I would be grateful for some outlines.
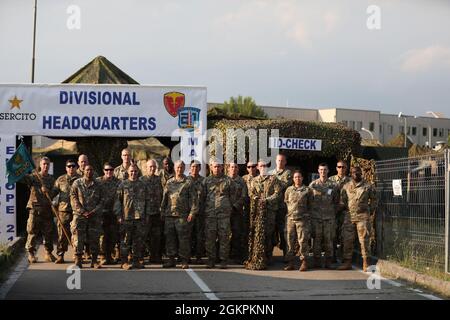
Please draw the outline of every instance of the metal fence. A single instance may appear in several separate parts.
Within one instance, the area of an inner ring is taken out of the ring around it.
[[[377,214],[377,255],[383,258],[395,260],[420,269],[431,268],[441,271],[449,272],[449,219],[448,215],[449,201],[449,151],[445,153],[383,161],[377,161],[375,165],[376,179],[376,185],[379,202]]]

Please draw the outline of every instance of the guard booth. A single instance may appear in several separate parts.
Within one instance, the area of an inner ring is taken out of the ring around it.
[[[13,155],[17,146],[18,137],[38,135],[50,137],[64,137],[71,138],[78,137],[86,141],[99,139],[100,143],[94,145],[98,152],[109,147],[101,142],[106,138],[116,139],[158,137],[173,138],[178,147],[174,150],[181,160],[188,162],[194,159],[203,162],[203,136],[206,131],[206,115],[207,103],[206,88],[198,86],[163,86],[141,85],[89,84],[1,84],[0,88],[0,162],[4,164],[0,166],[0,242],[12,241],[17,235],[17,216],[28,216],[24,208],[27,200],[22,187],[8,184],[5,162]],[[30,139],[26,145],[31,146]]]

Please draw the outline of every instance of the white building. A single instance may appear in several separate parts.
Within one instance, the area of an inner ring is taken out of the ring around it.
[[[376,139],[384,144],[388,142],[399,134],[405,132],[405,121],[408,138],[414,143],[424,146],[430,144],[434,147],[438,141],[446,141],[450,133],[450,119],[444,117],[440,114],[429,112],[432,116],[416,116],[404,115],[384,114],[379,111],[371,110],[363,110],[342,108],[310,109],[286,107],[261,106],[271,119],[280,118],[313,121],[341,123],[346,126],[358,131],[363,139]]]

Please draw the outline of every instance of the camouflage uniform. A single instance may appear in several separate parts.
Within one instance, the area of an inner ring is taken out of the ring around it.
[[[226,175],[218,176],[210,175],[204,179],[205,205],[205,232],[206,240],[205,245],[206,249],[206,253],[210,263],[214,263],[216,259],[216,242],[218,239],[219,247],[219,257],[223,264],[228,262],[230,250],[230,239],[231,233],[230,218],[236,195],[236,187],[234,182]]]
[[[310,217],[312,198],[313,197],[312,190],[306,186],[297,187],[293,186],[289,186],[285,192],[284,201],[287,207],[287,217],[286,221],[288,245],[287,260],[292,261],[296,254],[296,242],[298,242],[300,255],[302,260],[306,258],[309,251],[310,229]]]
[[[171,260],[177,255],[177,251],[180,257],[187,262],[190,257],[191,246],[190,235],[192,221],[188,223],[187,218],[190,213],[195,220],[198,210],[198,193],[193,183],[187,177],[183,175],[179,181],[174,177],[168,180],[164,189],[164,193],[161,207],[161,211],[165,217],[164,233],[166,238],[166,249],[167,255]],[[179,249],[177,250],[177,244]]]
[[[376,192],[374,186],[363,180],[357,183],[352,180],[342,187],[341,194],[341,203],[345,209],[344,212],[343,233],[342,233],[344,249],[344,260],[352,260],[353,247],[355,235],[355,226],[361,247],[361,251],[363,258],[367,258],[370,254],[369,238],[370,232],[370,215],[373,214],[377,205]]]
[[[276,215],[275,239],[277,243],[279,239],[279,247],[283,252],[283,254],[286,254],[288,249],[286,239],[287,235],[286,230],[286,218],[287,210],[286,205],[282,196],[280,198],[280,203],[279,208]],[[272,175],[276,176],[281,183],[282,187],[282,194],[283,196],[287,188],[293,184],[292,176],[291,171],[287,169],[281,170],[273,170]]]
[[[73,212],[73,219],[71,223],[72,241],[75,248],[75,254],[80,257],[83,253],[83,250],[85,243],[89,245],[93,258],[97,256],[99,251],[99,238],[102,232],[102,189],[98,182],[94,180],[90,183],[88,185],[85,177],[78,179],[73,183],[70,194],[71,204]],[[94,212],[88,219],[81,214],[88,211],[92,211]]]
[[[27,208],[29,211],[29,215],[27,223],[27,232],[28,234],[25,246],[27,252],[35,254],[37,247],[37,238],[40,232],[43,236],[45,249],[47,253],[51,253],[53,250],[53,231],[54,225],[51,204],[41,190],[42,184],[49,190],[49,195],[52,199],[55,194],[54,183],[55,181],[52,175],[43,176],[41,173],[37,173],[38,177],[34,174],[26,175],[20,182],[28,185],[30,189],[30,196],[27,204]]]
[[[123,220],[119,226],[121,239],[120,246],[120,252],[122,263],[128,262],[128,255],[132,253],[134,264],[143,259],[142,255],[143,249],[144,236],[148,233],[146,232],[147,222],[147,208],[149,208],[149,197],[150,193],[145,183],[139,180],[134,181],[128,180],[123,180],[119,185],[117,189],[117,195],[114,206],[114,212],[118,219]]]
[[[335,225],[333,237],[333,247],[335,257],[337,254],[337,247],[338,243],[340,245],[339,256],[343,255],[342,254],[342,237],[341,239],[343,220],[344,216],[343,211],[341,207],[340,206],[336,213]],[[332,175],[329,179],[334,182],[335,182],[338,187],[339,191],[339,194],[344,184],[345,184],[351,180],[351,178],[347,176],[341,177],[337,175]]]
[[[197,216],[193,222],[192,227],[191,238],[193,256],[194,254],[198,260],[205,255],[205,216],[204,212],[205,202],[205,196],[203,187],[204,177],[199,176],[195,179],[191,176],[187,177],[194,185],[197,191],[198,197],[198,211]]]
[[[57,226],[58,235],[57,254],[62,256],[68,249],[68,240],[63,232],[62,225],[67,232],[70,237],[70,224],[73,218],[72,209],[70,202],[70,191],[74,181],[81,177],[76,173],[72,176],[67,175],[69,174],[64,174],[57,179],[55,183],[55,189],[57,193],[58,201],[58,213],[62,226],[58,221]]]
[[[140,177],[140,180],[146,184],[149,195],[149,207],[147,208],[148,222],[146,229],[146,233],[144,236],[144,242],[150,255],[150,261],[159,263],[161,259],[161,235],[162,231],[161,214],[160,208],[163,194],[163,189],[160,176],[155,175],[151,176],[148,175]]]
[[[164,188],[166,184],[169,179],[170,179],[175,175],[172,173],[168,173],[167,171],[163,170],[161,172],[160,170],[159,176],[161,177],[161,181]]]
[[[246,229],[248,217],[247,210],[249,201],[248,198],[248,191],[246,183],[241,176],[237,176],[231,179],[236,183],[236,196],[231,215],[231,258],[237,261],[241,262],[245,260],[247,256],[247,247],[246,235],[248,231]]]
[[[102,212],[103,224],[102,222],[103,231],[101,235],[99,244],[100,248],[100,254],[105,257],[107,261],[109,261],[117,244],[120,243],[119,232],[119,228],[116,215],[114,213],[114,206],[118,185],[120,184],[120,180],[113,176],[113,177],[109,179],[103,176],[96,179],[100,186],[101,186],[103,202]]]
[[[337,206],[339,205],[339,191],[335,183],[328,178],[323,184],[319,178],[309,185],[313,192],[312,208],[311,215],[311,222],[313,242],[313,252],[316,259],[321,257],[321,252],[324,251],[327,259],[332,257],[333,253],[333,239],[335,219]]]
[[[250,184],[252,179],[257,177],[258,176],[253,177],[252,175],[248,174],[245,175],[241,178],[246,182],[248,191],[250,188]]]
[[[121,164],[114,169],[114,177],[120,180],[127,180],[129,177],[128,172],[128,168],[124,168],[123,165],[124,164]],[[141,171],[139,169],[138,171],[138,177],[142,176],[141,175]]]
[[[251,180],[251,187],[249,191],[249,195],[252,202],[251,207],[252,211],[250,221],[250,233],[251,235],[255,233],[253,225],[253,221],[256,215],[264,214],[265,216],[263,220],[264,224],[265,242],[264,246],[265,250],[266,260],[270,263],[272,256],[274,243],[273,242],[273,235],[275,230],[276,216],[280,202],[280,197],[282,197],[282,189],[283,187],[278,179],[272,175],[263,176],[259,175]],[[255,248],[249,247],[249,259],[252,259],[252,250]],[[264,212],[259,212],[258,207],[262,207],[261,206],[265,208]],[[259,199],[255,199],[255,197],[259,197]],[[258,244],[253,243],[253,246]]]

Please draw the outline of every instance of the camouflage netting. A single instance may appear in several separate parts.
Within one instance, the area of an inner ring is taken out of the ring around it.
[[[267,211],[265,205],[265,200],[261,199],[258,201],[251,201],[250,219],[249,238],[248,248],[249,248],[248,256],[248,260],[244,264],[246,269],[253,270],[263,270],[267,268],[267,260],[265,248],[266,238],[265,232],[265,228],[267,216]]]
[[[292,158],[332,157],[340,158],[346,160],[350,159],[350,155],[359,155],[361,151],[361,138],[359,133],[340,124],[330,123],[311,122],[296,120],[225,120],[214,121],[213,127],[220,130],[224,133],[224,138],[227,129],[243,129],[244,131],[250,129],[269,129],[268,135],[270,136],[270,130],[279,129],[279,137],[294,138],[322,139],[322,151],[316,152],[293,150],[283,150],[287,157]],[[246,142],[246,150],[235,150],[237,153],[242,152],[248,153],[248,142]],[[225,153],[226,138],[223,142]]]

